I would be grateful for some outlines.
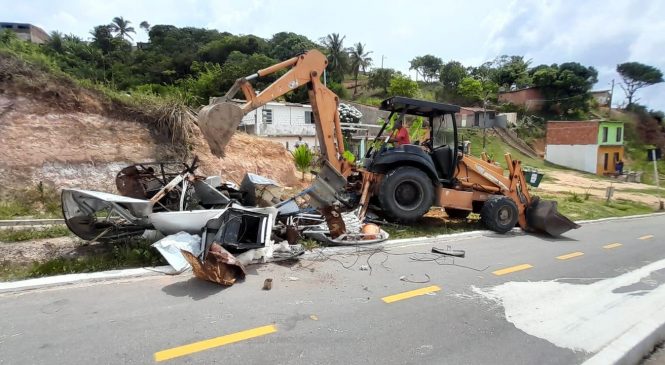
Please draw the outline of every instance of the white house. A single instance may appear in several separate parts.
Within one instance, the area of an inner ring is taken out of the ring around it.
[[[239,128],[249,134],[253,134],[284,143],[288,149],[292,149],[299,136],[311,147],[318,145],[316,137],[316,130],[313,117],[311,105],[291,103],[274,102],[270,102],[265,105],[254,110],[244,116]]]

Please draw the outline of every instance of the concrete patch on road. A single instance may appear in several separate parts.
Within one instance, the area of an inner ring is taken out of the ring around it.
[[[590,284],[574,284],[555,281],[531,282],[508,282],[492,288],[482,289],[474,288],[474,291],[503,305],[507,320],[526,333],[546,340],[560,347],[592,353],[602,350],[622,336],[649,323],[649,327],[662,328],[665,323],[665,316],[661,315],[665,301],[665,281],[650,290],[638,289],[631,291],[625,291],[626,287],[639,283],[657,271],[665,268],[665,260],[661,260],[613,278],[604,279]],[[659,317],[663,321],[655,324],[653,320]]]

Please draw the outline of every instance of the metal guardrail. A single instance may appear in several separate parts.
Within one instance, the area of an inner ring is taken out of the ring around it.
[[[50,225],[65,225],[65,219],[22,219],[20,220],[0,220],[0,227],[8,227],[27,226]]]

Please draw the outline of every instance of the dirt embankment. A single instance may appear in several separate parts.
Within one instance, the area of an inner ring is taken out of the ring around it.
[[[56,188],[74,187],[115,192],[114,176],[123,167],[132,163],[163,160],[170,161],[181,159],[167,136],[156,131],[154,127],[144,122],[119,117],[118,113],[113,113],[108,102],[98,100],[95,93],[72,85],[56,85],[57,81],[47,80],[50,90],[43,92],[19,87],[10,80],[0,78],[0,144],[2,148],[0,155],[0,173],[3,177],[0,187],[0,194],[26,187],[34,187],[40,182]],[[220,175],[226,179],[240,182],[246,171],[269,177],[286,186],[298,185],[298,180],[291,157],[281,144],[240,133],[236,134],[228,146],[224,158],[214,157],[199,130],[195,128],[191,152],[201,158],[201,168],[199,172],[208,175]]]

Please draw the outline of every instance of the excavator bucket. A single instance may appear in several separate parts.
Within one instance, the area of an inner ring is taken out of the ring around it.
[[[530,228],[540,232],[543,232],[555,237],[560,235],[572,229],[576,229],[580,227],[579,225],[559,213],[557,209],[557,201],[541,200],[537,196],[532,199],[531,203],[526,209],[526,213],[527,223]]]
[[[230,141],[237,128],[241,122],[244,115],[242,108],[237,104],[229,102],[219,102],[203,107],[198,114],[198,125],[208,143],[213,154],[222,157],[224,156],[224,150],[226,146]]]

